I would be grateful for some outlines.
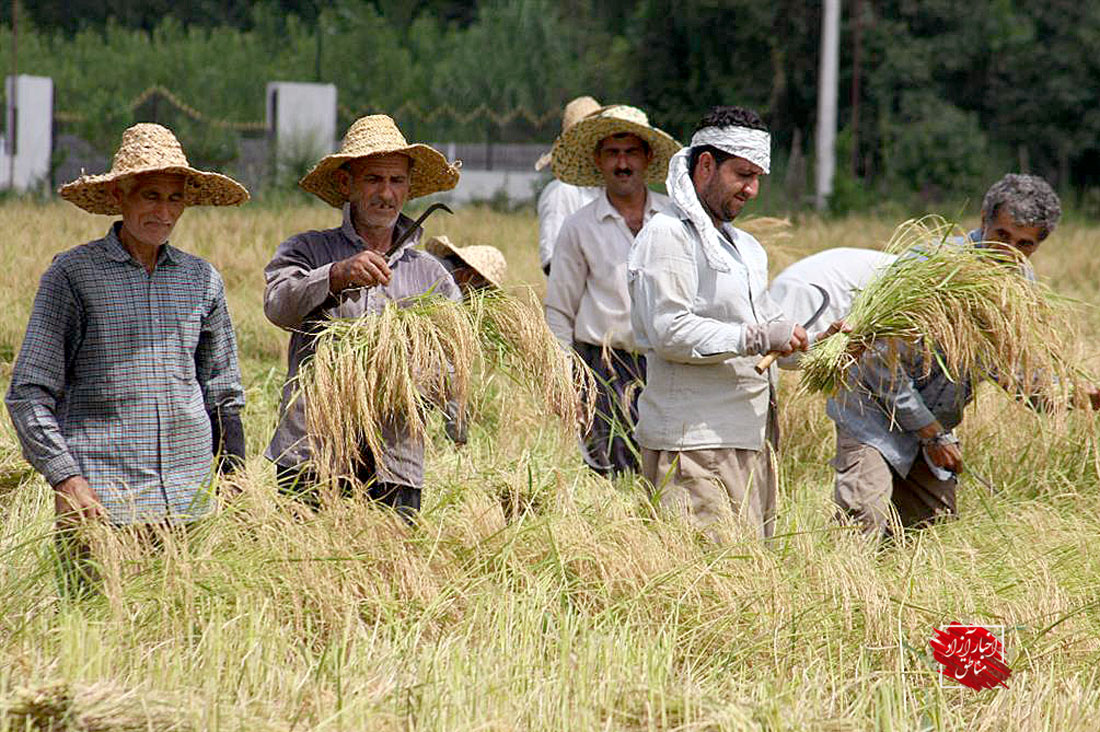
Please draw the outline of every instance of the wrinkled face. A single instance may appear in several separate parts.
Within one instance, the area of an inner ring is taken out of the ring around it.
[[[352,161],[347,170],[341,170],[340,186],[352,206],[353,222],[372,228],[392,228],[408,197],[411,159],[403,154],[385,154]]]
[[[720,222],[728,222],[734,220],[740,213],[746,203],[756,197],[759,191],[759,177],[765,173],[761,167],[741,157],[731,157],[715,169],[713,156],[704,152],[697,163],[697,177],[696,188],[700,199],[710,214]]]
[[[983,222],[981,236],[983,241],[999,244],[1000,248],[1011,254],[1017,252],[1028,258],[1036,251],[1041,242],[1042,226],[1026,226],[1015,222],[1005,206],[1001,206],[991,221]]]
[[[184,209],[185,176],[180,174],[166,174],[152,173],[137,176],[132,180],[128,192],[126,183],[114,185],[112,192],[122,214],[123,236],[144,245],[156,247],[166,242]]]
[[[594,160],[602,175],[605,187],[612,195],[624,197],[637,193],[645,187],[645,175],[653,156],[641,138],[631,133],[604,138],[594,155]]]

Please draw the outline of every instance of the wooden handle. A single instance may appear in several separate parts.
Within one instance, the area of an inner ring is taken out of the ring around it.
[[[772,351],[767,354],[758,361],[754,368],[758,374],[764,374],[780,355],[778,351]]]

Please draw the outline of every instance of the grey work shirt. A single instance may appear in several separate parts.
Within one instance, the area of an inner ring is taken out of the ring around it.
[[[294,469],[312,458],[307,432],[304,399],[292,400],[296,391],[296,379],[301,363],[314,353],[316,332],[328,317],[351,318],[381,311],[388,302],[433,292],[456,301],[462,300],[459,289],[442,265],[432,256],[412,248],[419,240],[421,231],[416,232],[388,261],[392,273],[389,285],[347,290],[338,297],[329,292],[329,274],[332,264],[366,250],[366,244],[352,226],[349,205],[344,205],[342,226],[322,231],[310,231],[292,236],[281,244],[265,269],[264,311],[269,321],[292,333],[288,353],[288,374],[283,389],[279,424],[264,456],[281,466]],[[378,479],[382,482],[418,487],[423,485],[423,444],[399,425],[389,425],[383,428],[384,455],[376,456]],[[413,223],[402,213],[394,230],[395,239]]]

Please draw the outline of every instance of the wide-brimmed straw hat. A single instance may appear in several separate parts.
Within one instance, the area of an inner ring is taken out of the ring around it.
[[[496,247],[489,245],[473,245],[462,247],[454,246],[445,235],[439,235],[431,238],[425,245],[425,250],[434,256],[442,258],[454,255],[475,270],[487,281],[498,289],[502,288],[502,284],[507,267],[505,257]]]
[[[562,134],[583,118],[598,110],[601,106],[597,100],[590,96],[580,96],[567,103],[563,112],[561,130]],[[552,151],[547,151],[535,162],[535,170],[540,171],[552,163]]]
[[[407,156],[413,161],[409,176],[409,199],[452,189],[458,183],[460,162],[449,164],[443,154],[428,145],[408,143],[390,116],[381,114],[360,117],[347,130],[339,152],[324,157],[299,183],[300,187],[335,207],[341,207],[347,200],[338,183],[336,173],[347,161],[376,155],[399,153]]]
[[[249,192],[240,184],[226,176],[217,173],[201,171],[190,166],[178,140],[169,129],[155,123],[138,123],[124,131],[119,149],[115,154],[110,171],[100,175],[84,175],[60,188],[59,193],[64,199],[91,213],[112,215],[121,213],[111,191],[113,183],[129,177],[149,173],[180,174],[186,176],[184,201],[187,206],[206,205],[219,206],[236,205],[249,200]]]
[[[663,131],[650,125],[646,114],[640,109],[625,105],[610,105],[601,108],[577,122],[556,139],[552,152],[553,176],[566,183],[581,186],[603,186],[604,179],[594,160],[594,155],[598,141],[616,134],[627,133],[636,135],[648,143],[653,154],[653,158],[646,172],[646,182],[652,184],[663,183],[666,177],[669,159],[682,147],[675,139]]]

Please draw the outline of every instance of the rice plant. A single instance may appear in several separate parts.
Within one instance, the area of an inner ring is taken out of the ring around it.
[[[896,364],[899,340],[920,350],[926,372],[937,363],[952,380],[990,377],[1006,388],[1054,404],[1068,401],[1071,384],[1082,376],[1066,358],[1072,313],[1068,301],[1022,275],[1024,257],[996,248],[961,243],[962,231],[938,216],[903,222],[896,230],[886,250],[900,255],[898,260],[875,279],[854,300],[847,321],[852,330],[818,342],[801,361],[805,389],[833,394],[843,383],[862,352],[877,345]]]
[[[315,355],[305,364],[299,380],[299,397],[306,399],[306,415],[317,471],[326,477],[352,475],[365,450],[381,455],[387,433],[402,431],[422,440],[426,432],[427,409],[450,400],[457,403],[459,419],[465,416],[471,376],[477,364],[501,370],[523,386],[550,413],[570,425],[590,423],[593,413],[591,372],[580,359],[560,348],[531,298],[525,300],[502,292],[471,293],[462,304],[431,294],[387,304],[381,312],[354,319],[334,319],[318,334]]]

